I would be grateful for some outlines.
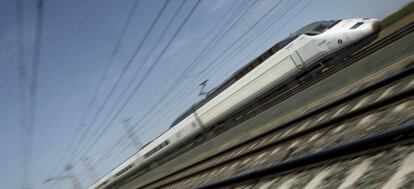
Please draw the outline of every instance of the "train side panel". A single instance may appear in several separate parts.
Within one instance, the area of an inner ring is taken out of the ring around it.
[[[288,78],[299,71],[297,66],[290,56],[285,56],[283,59],[275,63],[271,64],[272,66],[267,69],[263,69],[263,72],[259,72],[248,74],[243,78],[217,96],[216,100],[213,100],[205,105],[210,107],[209,109],[205,108],[203,113],[203,107],[201,107],[199,111],[197,111],[203,124],[208,125],[217,120],[225,116],[233,111],[269,89],[274,86],[278,83]],[[243,85],[237,85],[239,84],[245,84]],[[250,76],[255,75],[257,76]]]

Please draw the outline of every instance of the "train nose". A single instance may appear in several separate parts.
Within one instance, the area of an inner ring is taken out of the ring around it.
[[[374,32],[378,32],[377,31],[381,30],[381,23],[377,20],[373,21],[372,21],[371,25]]]

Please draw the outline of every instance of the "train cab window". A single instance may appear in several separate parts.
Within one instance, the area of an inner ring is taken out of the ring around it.
[[[312,36],[314,36],[319,34],[322,32],[310,31],[308,32],[306,32],[305,35]]]
[[[309,35],[311,36],[320,34],[326,31],[331,28],[339,22],[341,20],[331,20],[329,21],[320,21],[309,24],[301,28],[291,35],[292,36],[298,36],[302,34]]]
[[[351,30],[354,29],[355,29],[362,25],[364,22],[359,22],[357,23],[350,28]]]

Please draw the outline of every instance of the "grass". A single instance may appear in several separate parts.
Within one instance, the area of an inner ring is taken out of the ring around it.
[[[403,17],[414,11],[414,2],[411,2],[399,10],[385,18],[381,21],[382,28],[388,26],[397,21]]]

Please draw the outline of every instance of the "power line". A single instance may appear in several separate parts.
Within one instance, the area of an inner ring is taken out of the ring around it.
[[[201,51],[202,53],[198,55],[195,61],[198,65],[202,60],[204,60],[206,57],[210,52],[218,43],[222,41],[222,40],[228,33],[242,22],[246,15],[253,11],[256,6],[257,6],[257,1],[259,0],[255,0],[247,9],[243,11],[233,23],[228,27],[227,28],[220,37],[216,38],[217,39],[212,41]]]
[[[217,42],[221,41],[224,36],[235,27],[235,25],[240,23],[242,18],[243,18],[248,11],[253,10],[252,8],[256,5],[256,0],[249,8],[245,10],[241,16],[239,16],[234,23],[230,25],[224,33],[224,34],[220,36],[217,40],[214,41],[214,43],[209,43],[199,56],[198,55],[196,59],[194,62],[200,63],[201,59],[204,57],[206,57],[206,55],[217,43]],[[254,27],[259,22],[265,17],[281,3],[281,1],[280,1],[276,4],[261,17],[258,22],[257,22],[252,26],[240,37],[232,44],[229,48],[233,46],[236,43]],[[215,61],[214,61],[208,65],[204,70],[208,69]],[[142,120],[141,118],[135,125],[134,123],[134,127],[138,125]],[[181,91],[187,91],[185,89]],[[190,86],[192,85],[188,85],[186,86]],[[159,103],[158,101],[157,106]]]
[[[104,161],[112,155],[116,148],[120,146],[123,143],[121,142],[126,142],[126,141],[128,138],[127,134],[122,134],[124,135],[121,135],[118,139],[116,143],[115,143],[109,148],[108,149],[105,154],[101,155],[101,157],[95,161],[95,165],[96,167],[99,163]],[[127,146],[129,147],[130,145],[128,144]],[[103,149],[102,150],[103,152]]]
[[[283,10],[283,12],[274,19],[273,19],[271,23],[267,25],[268,26],[261,31],[259,32],[256,32],[257,35],[266,32],[271,28],[278,22],[279,22],[281,18],[282,18],[294,8],[301,2],[304,0],[300,0],[298,1],[291,1],[291,4],[288,4]],[[245,41],[235,48],[227,58],[222,61],[226,63],[232,59],[237,53],[238,52],[242,52],[245,48],[250,46],[250,44],[256,39],[254,38],[253,37],[248,40]],[[284,26],[278,28],[277,32],[278,32],[283,28],[284,28],[286,24],[282,25]],[[270,39],[271,35],[268,39],[269,41]],[[307,7],[306,5],[305,9]],[[263,44],[259,45],[260,46]]]
[[[172,43],[176,38],[183,27],[187,22],[198,6],[201,0],[197,0],[196,2],[189,13],[185,18],[173,35],[171,39],[169,40],[167,44],[161,51],[159,55],[154,61],[153,63],[144,75],[142,79],[139,81],[138,85],[134,88],[133,92],[129,95],[126,101],[122,104],[120,108],[111,119],[110,121],[99,134],[98,136],[93,142],[86,150],[84,153],[85,154],[93,148],[93,147],[103,135],[113,122],[119,115],[134,95],[138,90],[142,84],[158,63],[165,53],[169,48]]]
[[[178,15],[179,11],[180,13],[186,1],[184,0],[179,6],[179,7],[175,12],[174,14],[168,22],[167,26],[165,28],[154,44],[149,52],[143,60],[143,62],[148,62],[150,57],[152,56],[155,51],[155,48],[158,47],[157,44],[160,44],[161,40],[164,38],[167,33],[168,29],[171,25]],[[114,110],[116,105],[119,104],[122,99],[127,93],[128,89],[130,89],[135,82],[138,78],[140,71],[141,70],[137,70],[132,78],[124,89],[118,97],[115,102],[110,109],[113,110]],[[112,113],[112,111],[111,111],[104,117],[109,117]],[[107,121],[103,119],[102,124],[103,124]]]
[[[283,0],[280,0],[268,10],[265,13],[265,14],[260,17],[258,21],[251,26],[240,36],[228,47],[218,56],[212,61],[214,63],[218,61],[224,54],[226,54],[228,50],[229,50],[243,38],[253,29],[254,29],[257,24],[258,24],[268,15],[276,8],[280,5]],[[202,72],[206,71],[206,69],[205,68]],[[219,65],[218,63],[217,65]]]
[[[150,113],[152,113],[155,109],[159,105],[166,99],[168,95],[172,94],[170,91],[174,89],[180,83],[181,83],[188,71],[190,70],[197,65],[197,62],[196,61],[192,61],[192,63],[185,68],[185,69],[167,90],[165,90],[165,92],[153,106],[135,123],[133,127],[135,127],[141,123],[144,119],[148,117]],[[212,30],[216,29],[220,24],[222,22],[220,22],[214,26]],[[211,42],[215,41],[217,35],[214,35],[213,40],[209,41]],[[209,44],[205,46],[207,47],[212,43],[208,43]],[[225,18],[228,16],[227,14],[223,17]],[[201,53],[205,51],[203,50],[202,50],[200,54],[203,54]],[[229,11],[228,14],[232,12],[233,11]],[[210,31],[211,32],[206,32],[208,33],[212,32]],[[218,34],[219,32],[215,33]]]
[[[230,55],[221,62],[221,64],[214,64],[212,68],[205,73],[203,74],[208,75],[211,73],[214,73],[214,71],[221,67],[218,66],[221,65],[226,64],[228,63],[230,59],[228,58],[236,52],[241,52],[240,47],[248,41],[244,41],[244,43],[243,43],[236,48],[234,48]],[[281,8],[285,11],[275,19],[273,20],[272,24],[268,24],[265,30],[266,31],[278,21],[287,13],[300,2],[299,1],[295,2],[284,8]],[[239,40],[236,41],[236,42],[231,45],[212,62],[214,62],[218,63],[217,60],[222,56],[236,44]],[[203,70],[198,74],[205,72],[210,67],[208,66]],[[255,39],[256,38],[250,38],[249,44],[251,44]],[[249,32],[251,28],[247,31],[247,32],[242,35],[246,35],[248,31]],[[278,2],[278,4],[281,3],[282,0]],[[198,78],[202,78],[200,74],[199,76]],[[199,81],[203,80],[205,79],[199,79]],[[256,32],[259,33],[265,32],[263,31],[261,32]],[[243,49],[248,46],[247,44]],[[268,10],[271,11],[272,9]],[[264,18],[263,16],[262,19]]]
[[[196,64],[199,64],[201,60],[202,60],[207,56],[205,55],[209,54],[211,49],[219,43],[217,42],[221,42],[224,36],[226,35],[233,29],[241,23],[242,19],[243,18],[251,11],[252,11],[257,4],[257,0],[256,0],[245,10],[241,13],[239,17],[226,29],[220,37],[216,36],[214,37],[219,37],[214,40],[211,41],[201,52],[197,57],[194,62],[196,62]],[[200,78],[201,74],[213,64],[210,64],[212,63],[208,64],[206,68],[204,68],[202,72],[198,73],[198,75],[197,79]],[[181,90],[183,91],[187,91],[190,86],[195,85],[193,84],[189,84]]]
[[[256,4],[256,0],[248,9],[244,11],[241,15],[234,23],[234,24],[230,26],[227,30],[221,37],[222,39],[222,36],[227,34],[235,25],[236,24],[240,23],[240,19]],[[137,73],[138,73],[137,71],[133,78],[129,83],[125,89],[121,94],[127,94],[126,92],[133,82],[133,81],[137,79]],[[197,62],[193,61],[193,63],[186,69],[181,77],[181,79],[184,78],[184,74]],[[217,41],[217,34],[219,34],[219,32],[214,36],[215,40],[212,40],[209,44],[205,49],[208,47],[211,47],[211,42]],[[163,37],[162,36],[164,36],[165,32],[162,32],[164,33],[158,39],[156,43],[154,44],[158,44]],[[148,54],[144,60],[144,62],[148,61],[148,59],[152,53],[150,54]],[[151,52],[155,52],[155,47],[157,46],[153,46],[152,50],[148,51]],[[115,104],[110,108],[113,109],[114,109],[117,103],[113,103]],[[178,80],[173,83],[177,84],[178,83],[180,79],[176,79]],[[151,109],[150,111],[147,111],[146,115],[143,116],[146,117],[148,113],[150,113]],[[120,98],[118,98],[116,102],[120,102]],[[109,117],[109,115],[113,112],[109,112],[107,117]],[[156,103],[158,104],[161,102],[159,101]],[[106,122],[104,121],[101,123],[103,124]],[[137,123],[133,125],[135,126],[139,123]],[[175,18],[176,14],[172,17]],[[203,49],[201,52],[205,52]],[[167,28],[168,28],[170,24],[166,27]],[[226,20],[229,21],[231,20]],[[118,96],[121,97],[123,96]]]
[[[140,0],[134,0],[128,13],[126,19],[125,23],[123,24],[119,35],[116,41],[115,46],[104,68],[104,70],[100,78],[92,96],[92,97],[88,103],[87,107],[84,112],[82,116],[78,126],[74,133],[70,144],[69,144],[67,149],[69,149],[65,155],[63,156],[61,161],[58,162],[64,162],[67,159],[69,154],[73,153],[73,148],[74,148],[76,136],[78,136],[80,131],[82,130],[82,126],[83,126],[87,125],[85,123],[88,116],[94,103],[95,103],[98,96],[99,91],[108,75],[109,71],[111,67],[114,62],[115,56],[118,54],[120,46],[122,45],[122,41],[124,40],[125,34],[131,22],[133,16],[137,8],[139,1]],[[55,169],[54,169],[53,173],[57,173],[56,172],[61,164],[62,163],[59,163]],[[84,138],[85,137],[80,137],[77,144],[81,143]],[[89,132],[86,129],[85,132]]]
[[[270,29],[273,25],[279,21],[282,17],[288,13],[302,1],[303,0],[301,0],[294,2],[294,1],[289,5],[282,9],[285,11],[275,19],[262,31],[261,32],[257,32],[257,34],[263,33]],[[251,38],[251,39],[241,44],[236,48],[231,53],[222,63],[227,64],[236,54],[236,52],[242,52],[245,48],[250,46],[250,45],[255,39],[256,38]],[[281,27],[279,27],[277,31],[272,35],[270,36],[257,47],[254,51],[255,51],[273,36],[275,35],[283,28],[294,18],[302,11],[307,7],[313,2],[313,0],[306,5],[292,18]],[[241,59],[245,59],[253,54],[254,53],[250,53],[250,54]],[[216,67],[212,69],[209,71],[211,72],[217,69],[219,67]],[[223,75],[228,75],[228,72],[225,74]],[[217,82],[212,85],[216,85],[218,81]]]
[[[89,127],[87,128],[92,128],[92,127],[95,123],[98,117],[101,113],[118,87],[121,81],[125,75],[132,63],[135,58],[140,51],[143,45],[154,28],[156,24],[165,10],[170,1],[168,0],[167,0],[157,14],[156,17],[144,35],[143,39],[139,42],[138,46],[135,48],[133,53],[126,64],[123,68],[121,73],[118,76],[115,82],[110,89],[109,93],[106,96],[103,102],[99,107],[97,112],[94,115],[91,122]],[[90,129],[88,129],[82,136],[82,138],[85,138],[87,134],[89,134]],[[77,154],[74,150],[73,155]],[[75,156],[71,156],[73,157],[69,159],[71,159]],[[142,66],[141,64],[140,69]],[[77,149],[79,148],[74,148]]]
[[[255,25],[256,25],[273,10],[280,4],[282,0],[277,3],[270,9],[252,26],[241,36],[233,43],[222,53],[213,61],[205,67],[202,71],[197,74],[198,76],[195,80],[199,82],[200,81],[199,78],[200,78],[204,75],[207,75],[211,73],[211,69],[209,72],[205,73],[203,73],[212,66],[214,65],[215,67],[213,68],[215,68],[219,65],[223,65],[221,64],[215,64],[219,58],[223,55],[232,47],[239,41],[249,32],[253,29]],[[191,86],[192,85],[188,85],[181,91],[187,91],[189,86]]]
[[[144,62],[148,61],[148,59],[155,51],[156,44],[159,44],[161,39],[164,37],[166,30],[164,30],[164,31],[157,40],[152,48],[149,52],[152,52],[148,54],[147,55],[145,59],[144,57]],[[185,70],[180,76],[174,83],[171,87],[175,87],[176,84],[180,82],[180,78],[182,79],[185,75],[187,71],[191,69],[192,65],[193,67],[195,62],[194,60]],[[136,125],[151,113],[155,108],[162,101],[160,100],[150,109],[152,110],[147,111],[145,115],[140,117],[142,118],[136,123],[135,123],[133,127],[136,127]],[[126,94],[127,90],[137,78],[138,73],[137,71],[132,80],[130,80],[130,81],[125,89],[121,94]],[[171,21],[174,20],[178,13],[181,9],[183,4],[182,3],[180,7],[171,19],[168,25],[165,27],[168,28],[172,22]],[[160,98],[160,99],[164,99],[167,93],[169,95],[169,91],[173,88],[170,87],[170,89],[165,91],[168,92],[162,96],[165,96]],[[216,27],[220,25],[221,24],[216,24],[211,31],[207,32],[208,33],[209,33],[217,28]],[[213,39],[217,39],[216,34]],[[116,101],[116,102],[120,102],[120,98]],[[231,14],[231,11],[227,12]],[[226,22],[230,21],[230,19],[226,21]],[[200,51],[204,53],[204,50]],[[110,109],[115,108],[114,106]],[[225,17],[226,19],[227,15],[227,13]],[[183,3],[186,1],[182,1]],[[213,41],[215,40],[211,40],[211,42]],[[116,104],[118,103],[114,103],[114,105]],[[215,33],[218,34],[219,32]],[[209,45],[205,46],[208,47],[208,46]],[[236,7],[235,5],[234,8]],[[123,96],[118,96],[121,97]]]
[[[201,62],[199,61],[198,61],[203,54],[205,54],[206,50],[209,49],[216,44],[216,42],[221,40],[223,36],[225,36],[239,21],[246,13],[248,11],[255,5],[256,1],[253,4],[241,14],[237,20],[233,22],[233,24],[229,27],[227,29],[219,38],[218,34],[223,30],[219,30],[213,37],[205,47],[200,52],[199,56],[197,56],[193,62],[188,66],[185,69],[181,74],[173,83],[170,87],[169,89],[165,90],[166,91],[162,96],[159,101],[156,102],[149,111],[148,111],[134,124],[134,128],[135,127],[140,124],[143,120],[149,116],[149,114],[153,112],[158,105],[160,105],[163,100],[167,99],[167,96],[171,94],[170,91],[185,79],[187,72]],[[231,21],[230,17],[224,25],[227,25],[229,21]],[[212,27],[215,29],[218,25],[219,26],[220,21],[216,26]],[[223,17],[227,18],[227,14]],[[240,4],[241,8],[243,4]],[[231,16],[231,17],[235,16],[235,14]],[[161,109],[165,107],[165,105],[161,108]],[[231,11],[227,12],[230,13]]]
[[[150,28],[146,31],[147,34],[143,39],[140,44],[134,51],[134,55],[129,59],[129,63],[133,62],[132,61],[138,53],[143,43],[147,38],[149,33],[151,33],[151,32],[154,27],[156,22],[158,22],[158,20],[165,9],[168,3],[168,2],[169,1],[165,2],[163,8],[161,8],[157,15],[156,19],[154,19],[153,23],[152,23]],[[134,78],[136,78],[140,72],[140,71],[143,66],[140,66],[136,72],[135,73]],[[85,144],[89,144],[94,136],[96,135],[92,135],[89,139]],[[117,83],[115,83],[112,87],[111,91],[115,91],[116,86],[117,88]],[[119,82],[123,74],[125,74],[126,73],[121,73],[121,74],[117,81]],[[94,133],[97,133],[99,130],[99,128],[97,128]],[[120,96],[122,96],[123,93],[126,93],[125,89],[121,94]],[[105,105],[108,99],[107,97],[106,100],[104,103],[104,105]],[[132,79],[129,84],[130,86],[132,82]],[[116,102],[120,101],[119,98],[118,98]],[[181,10],[182,6],[182,4],[179,9],[180,10]],[[176,16],[176,15],[179,11],[177,11],[174,17]],[[123,70],[125,71],[128,70],[124,68]],[[112,105],[111,109],[115,108]],[[110,114],[109,113],[106,117],[110,116]],[[170,21],[168,27],[171,23],[171,19]],[[165,30],[164,30],[163,34],[167,31]],[[155,49],[153,48],[150,52],[151,52]],[[74,152],[72,157],[76,157],[73,155],[75,154]],[[99,125],[101,125],[105,123],[104,121],[103,123]],[[92,124],[91,122],[91,128],[92,126],[93,122]],[[97,112],[98,114],[101,112]],[[85,136],[82,138],[85,138],[86,134]],[[110,95],[106,96],[109,97]],[[102,106],[101,106],[102,108],[104,107]],[[113,103],[116,104],[118,103]]]
[[[191,66],[193,66],[199,63],[200,63],[200,61],[217,43],[221,41],[223,37],[227,35],[229,31],[230,31],[237,25],[241,23],[242,19],[248,13],[257,5],[256,2],[258,1],[254,1],[247,9],[243,11],[237,19],[228,27],[227,28],[221,36],[216,35],[220,33],[220,32],[216,33],[216,34],[210,42],[205,47],[193,62],[185,70],[168,90],[166,90],[166,93],[160,98],[161,100],[157,101],[155,105],[140,118],[134,125],[134,127],[135,127],[141,123],[149,114],[155,110],[155,109],[162,101],[162,99],[166,99],[167,95],[172,94],[168,92],[171,91],[179,82],[180,84],[180,80],[184,79],[185,75],[191,68]],[[166,103],[160,110],[161,111],[166,107]]]

